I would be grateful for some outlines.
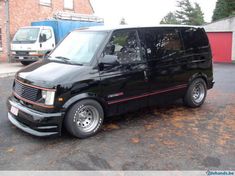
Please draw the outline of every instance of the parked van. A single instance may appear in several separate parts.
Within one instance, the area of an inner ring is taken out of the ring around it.
[[[132,27],[124,26],[115,28],[99,27],[94,27],[86,29],[73,31],[43,60],[35,63],[19,71],[16,75],[13,86],[13,93],[8,102],[8,118],[14,125],[26,132],[39,136],[60,135],[63,124],[71,134],[79,138],[87,138],[97,133],[101,127],[104,119],[110,116],[118,115],[148,106],[152,106],[165,101],[172,101],[178,99],[183,99],[183,102],[189,107],[195,108],[201,106],[205,100],[207,94],[207,90],[213,87],[212,57],[210,47],[207,36],[203,28],[188,26],[163,26],[153,27]]]

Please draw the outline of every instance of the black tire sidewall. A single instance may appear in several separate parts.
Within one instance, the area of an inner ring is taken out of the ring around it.
[[[101,106],[97,101],[89,99],[84,99],[86,100],[82,100],[76,103],[71,107],[66,115],[65,120],[65,125],[67,130],[74,136],[82,139],[85,138],[92,136],[98,132],[100,130],[103,123],[104,118],[104,114],[102,106]],[[99,118],[98,122],[96,126],[92,131],[88,132],[84,132],[79,129],[74,121],[75,116],[76,112],[78,112],[84,105],[89,105],[95,107],[97,110],[99,114]]]
[[[26,66],[34,62],[30,61],[20,61],[22,65]]]

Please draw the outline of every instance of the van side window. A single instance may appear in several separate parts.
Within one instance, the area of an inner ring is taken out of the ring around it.
[[[163,59],[166,57],[168,57],[177,53],[183,49],[180,38],[179,33],[179,32],[174,29],[151,29],[147,30],[141,30],[140,32],[141,48],[144,52],[144,56],[149,60]]]
[[[107,44],[105,49],[104,52],[105,55],[114,55],[118,57],[118,62],[121,64],[126,64],[141,61],[140,52],[139,45],[138,47],[137,32],[135,31],[118,31],[114,32],[108,44]]]
[[[43,29],[41,32],[41,34],[45,34],[46,36],[46,40],[50,39],[52,36],[51,30],[49,29]]]
[[[209,47],[209,43],[206,34],[203,29],[197,28],[189,28],[187,29],[183,29],[182,32],[182,37],[184,42],[184,46],[186,51],[188,50],[197,49],[204,47]]]

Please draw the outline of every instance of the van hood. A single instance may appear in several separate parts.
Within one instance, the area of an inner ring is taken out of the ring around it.
[[[48,88],[54,88],[62,84],[64,85],[67,84],[71,84],[75,82],[77,82],[84,79],[92,70],[93,69],[89,66],[83,66],[67,64],[64,63],[47,60],[43,60],[32,64],[20,70],[16,75],[16,79],[17,79],[25,83],[41,87]]]

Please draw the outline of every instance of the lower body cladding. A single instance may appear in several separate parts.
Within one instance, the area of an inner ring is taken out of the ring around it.
[[[44,113],[30,109],[24,106],[14,98],[10,97],[7,102],[8,110],[8,117],[11,123],[20,129],[26,132],[39,137],[48,136],[61,135],[62,122],[64,114],[63,112],[55,113]]]

